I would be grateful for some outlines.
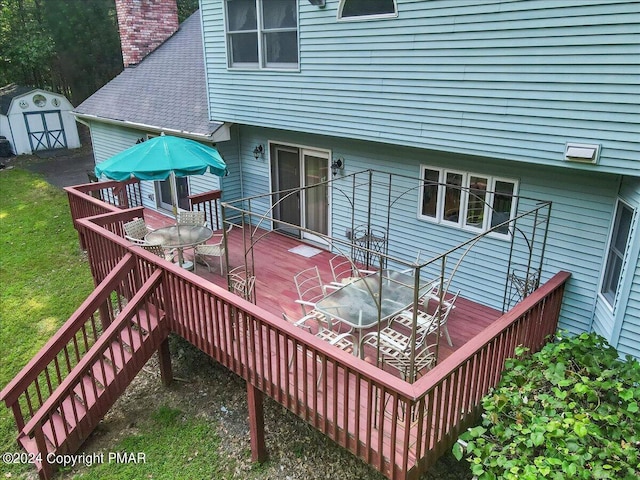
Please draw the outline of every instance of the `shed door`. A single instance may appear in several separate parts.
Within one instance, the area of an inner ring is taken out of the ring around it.
[[[37,112],[25,112],[24,115],[27,132],[32,151],[66,148],[67,145],[61,113],[58,109],[53,111]]]

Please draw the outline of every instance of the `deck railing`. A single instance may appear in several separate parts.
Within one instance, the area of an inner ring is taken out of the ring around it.
[[[499,381],[507,358],[515,357],[515,348],[521,345],[533,352],[540,350],[556,331],[565,285],[571,275],[566,272],[560,272],[516,306],[413,384],[417,395],[413,398],[412,417],[424,433],[417,435],[420,440],[414,447],[414,454],[418,461],[414,468],[416,477],[452,446],[462,432],[477,421],[481,412],[481,400]]]
[[[64,188],[68,196],[74,227],[78,231],[81,248],[85,249],[84,240],[78,228],[76,221],[81,218],[85,218],[109,212],[116,212],[120,210],[135,207],[142,209],[142,200],[139,180],[134,179],[124,182],[109,181],[95,182]]]
[[[35,463],[45,478],[50,478],[51,466],[47,460],[47,454],[73,451],[80,445],[150,356],[156,351],[168,332],[166,326],[159,323],[162,316],[160,286],[162,275],[149,267],[149,260],[154,261],[153,255],[141,250],[139,258],[129,254],[125,255],[97,287],[94,292],[50,340],[40,350],[34,358],[0,393],[0,398],[12,410],[19,433],[19,440],[31,453],[38,452]]]
[[[219,203],[222,192],[221,190],[214,190],[189,196],[190,208],[194,211],[205,211],[205,218],[209,226],[214,230],[218,230],[221,228],[220,209]]]
[[[17,426],[20,431],[25,425],[45,403],[64,379],[67,373],[72,371],[81,361],[84,356],[99,339],[125,304],[128,298],[131,298],[139,287],[138,280],[128,271],[123,272],[117,269],[112,273],[108,274],[94,292],[73,315],[43,347],[40,351],[18,376],[3,389],[1,396],[8,407],[12,409]],[[119,263],[133,264],[132,256],[127,259],[121,258]]]
[[[24,441],[34,441],[45,462],[49,451],[57,452],[76,449],[86,438],[86,429],[96,425],[102,417],[158,347],[163,335],[157,324],[158,310],[154,293],[161,280],[159,272],[143,284],[120,314],[96,341],[91,351],[87,353],[25,426],[23,431]],[[147,335],[156,336],[156,342],[144,342]]]
[[[561,272],[415,383],[410,384],[356,357],[333,347],[303,330],[207,281],[168,262],[158,260],[152,265],[163,273],[163,305],[170,330],[181,336],[344,447],[391,478],[416,478],[433,464],[439,456],[451,446],[461,432],[478,419],[481,398],[497,383],[506,358],[513,356],[516,345],[523,345],[535,351],[555,332],[563,291],[570,274]],[[141,248],[130,245],[116,233],[121,230],[120,224],[133,211],[122,211],[117,215],[104,214],[77,222],[84,236],[96,282],[106,277],[111,270],[128,252],[144,259]]]

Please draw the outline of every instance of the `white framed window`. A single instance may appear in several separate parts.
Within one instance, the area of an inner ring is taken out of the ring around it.
[[[607,253],[607,257],[602,281],[601,292],[602,295],[609,305],[613,307],[620,282],[626,249],[629,242],[629,238],[634,212],[633,208],[622,201],[618,200]]]
[[[299,65],[298,28],[298,5],[297,0],[225,0],[226,30],[228,66],[232,68],[252,68],[297,69]]]
[[[338,9],[338,20],[345,20],[374,19],[381,18],[391,18],[397,16],[397,4],[396,0],[341,0]]]
[[[514,199],[517,192],[518,180],[438,168],[422,165],[421,170],[421,182],[418,217],[425,220],[480,232],[486,231],[514,218],[516,205]],[[496,228],[493,233],[505,235],[509,234],[508,224]]]

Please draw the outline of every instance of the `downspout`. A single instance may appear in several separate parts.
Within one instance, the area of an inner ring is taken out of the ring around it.
[[[244,193],[243,170],[243,158],[241,150],[241,141],[240,126],[236,124],[235,126],[237,130],[237,150],[239,169],[240,194],[240,199],[245,197]]]

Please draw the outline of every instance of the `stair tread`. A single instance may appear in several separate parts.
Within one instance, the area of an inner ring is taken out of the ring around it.
[[[73,390],[75,394],[84,405],[86,409],[90,409],[95,403],[101,392],[105,390],[99,386],[95,384],[94,380],[90,376],[84,375],[81,381]],[[96,387],[96,391],[94,391],[94,384]]]
[[[64,418],[67,423],[71,429],[75,428],[76,424],[85,416],[87,411],[85,407],[81,401],[74,396],[76,395],[71,395],[66,398],[63,401],[60,409],[63,413]]]
[[[124,366],[124,364],[130,360],[133,354],[126,348],[123,349],[121,343],[116,340],[111,344],[111,348],[106,350],[103,355],[107,362],[116,367],[116,371],[120,371]]]
[[[91,368],[92,375],[94,379],[98,381],[103,387],[106,387],[113,382],[116,377],[116,373],[111,365],[102,356],[102,361],[99,361],[93,364]]]

